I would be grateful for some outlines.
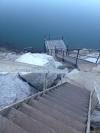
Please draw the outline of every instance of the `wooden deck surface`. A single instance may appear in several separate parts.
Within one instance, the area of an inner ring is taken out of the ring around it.
[[[93,67],[96,67],[96,63],[93,63],[82,59],[78,59],[77,64],[78,69],[82,71],[91,71]],[[56,54],[56,57],[61,60],[62,60],[66,63],[68,63],[74,66],[76,65],[76,58],[69,56],[63,56],[60,54]]]

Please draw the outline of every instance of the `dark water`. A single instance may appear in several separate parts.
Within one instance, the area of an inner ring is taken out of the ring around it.
[[[44,36],[48,36],[49,32],[53,38],[56,38],[63,35],[66,44],[69,43],[70,47],[74,47],[79,48],[77,47],[96,48],[100,48],[100,0],[0,0],[0,43],[7,43],[10,45],[14,45],[19,48],[27,47],[28,46],[32,46],[35,48],[42,48],[43,44]]]

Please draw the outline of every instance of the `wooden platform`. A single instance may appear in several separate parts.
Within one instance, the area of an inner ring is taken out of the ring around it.
[[[78,59],[77,62],[77,67],[76,64],[76,58],[69,56],[64,56],[60,54],[56,54],[56,58],[59,60],[61,60],[66,63],[70,64],[76,67],[80,70],[85,71],[91,71],[93,67],[96,67],[96,63],[93,63],[82,59]]]

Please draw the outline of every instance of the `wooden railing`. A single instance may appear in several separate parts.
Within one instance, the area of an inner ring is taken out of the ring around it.
[[[65,83],[67,81],[63,81],[62,79],[63,75],[62,77],[63,74],[64,76],[65,72],[60,73],[62,72],[57,72],[57,74],[61,74],[61,77],[59,80],[59,84],[58,82],[57,84],[52,86],[53,87],[48,88],[47,81],[48,83],[48,74],[50,73],[42,73],[43,75],[43,79],[44,79],[43,83],[43,87],[42,91],[38,91],[38,93],[32,95],[27,97],[28,98],[25,98],[21,100],[15,101],[15,103],[13,103],[5,107],[1,107],[0,110],[1,113],[2,111],[7,109],[11,106],[14,106],[19,104],[25,101],[26,101],[32,97],[35,97],[43,94],[46,93],[46,92],[51,90]],[[29,84],[31,83],[28,83],[31,87],[35,87],[32,85]],[[27,81],[26,80],[26,82],[27,82]]]
[[[97,60],[94,62],[93,63],[97,64],[100,58],[100,50],[88,50],[89,54],[93,53],[92,54],[94,53],[92,52],[97,52],[95,53],[99,55],[95,56],[89,56],[85,54],[82,54],[80,51],[83,49],[70,49],[67,47],[66,49],[62,49],[54,47],[56,48],[54,49],[46,49],[46,53],[49,55],[54,56],[58,55],[58,54],[62,56],[62,60],[64,63],[65,59],[64,61],[65,57],[68,57],[69,56],[75,59],[75,64],[77,67],[78,59],[84,60],[84,59],[80,57],[86,57],[86,56],[91,58],[95,58]],[[89,60],[88,62],[90,62]]]

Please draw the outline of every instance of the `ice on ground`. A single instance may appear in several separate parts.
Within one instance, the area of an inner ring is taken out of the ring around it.
[[[22,55],[17,59],[15,60],[18,62],[20,62],[34,65],[44,67],[45,66],[49,67],[47,66],[55,68],[59,67],[59,65],[63,65],[62,64],[55,61],[53,57],[45,54],[34,53],[36,54],[32,53],[27,53]]]
[[[95,58],[89,57],[84,60],[89,61],[95,63],[96,63],[97,59],[98,58]]]
[[[91,91],[94,90],[95,86],[96,83],[98,87],[99,90],[100,88],[100,74],[98,73],[89,72],[79,71],[75,69],[76,70],[74,70],[67,74],[65,78],[66,78],[67,81],[67,78],[71,80],[72,81],[76,82],[77,83],[83,87],[84,87]]]
[[[73,78],[73,76],[79,74],[80,70],[79,72],[77,69],[72,70],[70,73],[69,72],[67,76],[71,78]]]
[[[90,62],[96,63],[97,59],[98,58],[94,57],[84,56],[86,57],[82,56],[79,58]],[[100,62],[100,59],[97,61]]]
[[[31,91],[30,90],[30,86],[26,83],[19,79],[17,75],[15,74],[6,74],[2,75],[1,73],[0,78],[0,107],[5,106],[16,101],[24,98],[30,95]]]
[[[15,61],[19,56],[19,54],[17,54],[14,52],[1,52],[0,50],[0,59],[5,60]]]
[[[93,72],[100,73],[100,65],[98,65],[98,66],[93,68],[92,71]]]
[[[96,63],[97,59],[99,55],[99,53],[97,52],[94,52],[90,53],[82,55],[80,53],[80,59],[81,59],[95,63]],[[100,61],[100,59],[98,59],[98,64]]]

